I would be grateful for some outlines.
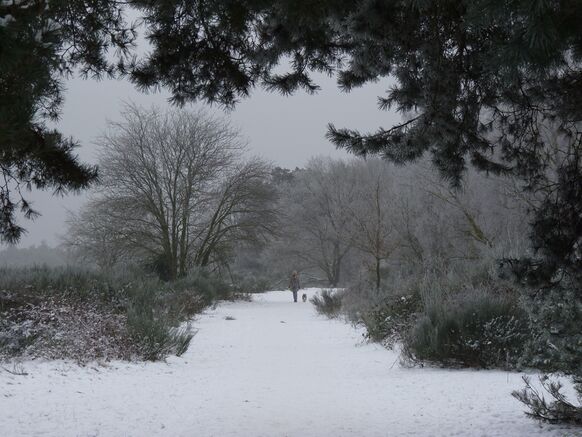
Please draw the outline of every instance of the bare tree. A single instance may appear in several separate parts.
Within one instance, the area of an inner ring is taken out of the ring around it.
[[[522,226],[527,220],[525,203],[514,196],[503,178],[479,174],[469,169],[462,189],[452,190],[439,179],[429,162],[422,160],[414,166],[401,167],[376,159],[342,161],[319,158],[313,160],[303,169],[277,171],[274,184],[281,193],[279,207],[282,212],[280,236],[267,240],[265,247],[255,249],[252,263],[238,262],[238,273],[246,269],[260,276],[267,272],[272,281],[281,280],[282,285],[290,269],[302,270],[302,277],[311,282],[323,282],[335,286],[357,280],[370,283],[365,288],[377,297],[382,295],[373,289],[381,288],[387,292],[398,289],[397,283],[405,278],[438,274],[467,274],[473,269],[490,269],[498,258],[519,256],[527,251],[527,227]],[[249,251],[239,254],[248,262]],[[386,276],[389,267],[391,276]]]
[[[364,254],[372,258],[376,290],[381,288],[381,274],[382,262],[390,258],[393,253],[397,250],[399,243],[395,222],[397,201],[396,200],[397,193],[394,186],[394,182],[390,176],[390,165],[377,159],[366,162],[352,162],[351,166],[357,175],[356,185],[358,194],[352,203],[344,206],[351,212],[352,220],[349,237],[354,247],[358,249]]]
[[[422,163],[412,168],[401,168],[377,159],[341,161],[320,159],[312,160],[303,171],[297,173],[296,181],[284,196],[282,207],[286,217],[286,234],[278,244],[281,251],[298,260],[300,268],[315,268],[324,273],[330,285],[338,285],[341,271],[349,271],[353,274],[364,267],[372,273],[376,289],[382,285],[382,272],[388,262],[400,272],[416,272],[446,269],[454,264],[478,260],[485,256],[502,255],[506,248],[515,248],[517,240],[523,237],[523,226],[519,225],[525,218],[523,209],[518,207],[508,196],[501,178],[489,177],[469,171],[463,189],[452,190],[440,181],[428,163]]]
[[[423,222],[418,230],[418,238],[425,243],[425,252],[442,259],[445,263],[456,260],[465,261],[480,259],[487,253],[502,257],[516,250],[523,254],[527,246],[527,230],[524,224],[528,221],[526,204],[508,189],[509,179],[492,175],[488,176],[469,168],[462,188],[453,190],[427,166],[417,166],[411,177],[415,182],[417,209],[420,213],[420,218],[415,222]],[[426,210],[419,209],[418,203],[426,206]]]
[[[244,164],[239,158],[245,148],[240,136],[225,120],[211,117],[201,112],[173,111],[164,113],[156,109],[146,110],[128,105],[123,115],[123,122],[111,124],[109,132],[100,139],[100,185],[95,202],[87,207],[93,212],[83,212],[76,223],[81,227],[88,225],[82,215],[99,217],[97,209],[108,215],[99,224],[111,222],[110,243],[119,244],[127,251],[140,258],[152,261],[161,276],[172,279],[185,274],[192,264],[207,265],[215,254],[231,239],[240,239],[255,232],[255,236],[269,229],[268,222],[274,218],[269,209],[270,193],[259,189],[261,180],[268,174],[268,166],[256,159]]]
[[[288,249],[305,268],[316,268],[324,273],[330,285],[335,287],[340,283],[342,263],[352,246],[349,236],[351,213],[346,206],[354,202],[356,194],[356,188],[350,166],[344,162],[318,158],[310,161],[304,171],[297,175],[297,181],[283,198],[283,207],[286,217],[286,242],[288,242]]]
[[[106,204],[93,198],[79,213],[70,213],[67,222],[68,231],[62,238],[64,246],[78,259],[90,263],[94,263],[101,269],[106,271],[110,270],[124,258],[128,256],[126,245],[123,240],[124,236],[117,221],[109,212]]]
[[[205,232],[192,242],[197,246],[194,261],[196,265],[204,266],[208,265],[213,255],[218,256],[217,261],[235,245],[242,242],[252,243],[263,240],[269,235],[275,232],[278,222],[278,216],[274,204],[276,197],[276,191],[266,182],[270,175],[270,167],[258,159],[253,159],[232,170],[221,184],[216,192],[215,200],[212,205],[212,215],[203,228]]]

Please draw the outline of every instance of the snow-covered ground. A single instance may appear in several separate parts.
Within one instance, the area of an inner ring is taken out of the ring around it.
[[[375,345],[362,344],[361,332],[339,321],[331,321],[316,315],[310,303],[292,303],[291,292],[273,292],[256,296],[255,301],[224,304],[200,317],[194,324],[199,330],[186,354],[180,358],[173,357],[166,363],[135,364],[119,362],[82,368],[62,362],[24,362],[25,376],[16,376],[0,370],[0,436],[218,436],[505,436],[575,436],[580,430],[538,424],[524,416],[522,406],[509,395],[511,391],[522,386],[520,374],[497,371],[445,370],[426,368],[400,368],[396,354]]]

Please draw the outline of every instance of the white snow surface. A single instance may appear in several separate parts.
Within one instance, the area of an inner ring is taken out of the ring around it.
[[[293,303],[291,293],[279,291],[256,295],[254,301],[222,304],[200,316],[194,323],[198,331],[185,355],[157,363],[133,363],[119,362],[81,367],[65,362],[32,361],[21,363],[28,374],[18,376],[0,370],[0,436],[274,436],[539,436],[580,436],[580,429],[538,424],[524,416],[522,405],[510,396],[510,391],[522,387],[521,374],[501,371],[447,370],[429,368],[402,368],[396,353],[362,341],[362,332],[345,323],[318,316],[310,303]],[[316,290],[310,288],[307,293],[310,298]]]

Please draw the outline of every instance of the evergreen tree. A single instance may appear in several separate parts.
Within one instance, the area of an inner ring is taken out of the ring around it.
[[[34,188],[63,192],[84,189],[96,178],[96,168],[79,162],[74,152],[75,140],[66,138],[58,131],[47,127],[46,120],[58,120],[63,99],[63,79],[75,70],[85,75],[97,76],[122,70],[124,54],[135,37],[133,28],[124,21],[120,3],[112,0],[1,0],[0,5],[0,166],[1,170],[0,197],[0,241],[17,242],[25,230],[16,222],[19,210],[27,219],[38,215],[26,199],[25,191]],[[109,48],[121,49],[120,64],[108,63],[106,53]]]

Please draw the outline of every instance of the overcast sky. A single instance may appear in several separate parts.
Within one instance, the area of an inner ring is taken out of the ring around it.
[[[400,119],[396,114],[377,110],[377,96],[385,93],[390,84],[382,81],[348,93],[342,93],[337,89],[334,79],[323,76],[318,78],[322,90],[316,95],[301,93],[288,97],[256,90],[251,97],[241,102],[234,110],[227,113],[216,107],[207,107],[210,112],[228,116],[248,140],[250,153],[258,155],[278,166],[290,168],[303,166],[312,156],[321,155],[338,157],[347,156],[345,152],[336,150],[324,137],[327,123],[332,121],[336,126],[370,130],[374,130],[380,126],[388,127]],[[106,126],[107,120],[118,120],[123,101],[131,101],[143,106],[157,105],[163,108],[168,106],[168,93],[146,94],[138,92],[129,82],[108,80],[101,81],[75,79],[68,81],[64,111],[57,127],[66,135],[71,135],[83,145],[77,151],[85,162],[94,162],[97,148],[93,143]],[[52,246],[59,244],[59,235],[64,234],[67,210],[78,210],[86,200],[86,194],[56,197],[46,192],[30,194],[35,207],[43,214],[33,222],[25,220],[21,222],[28,231],[18,246],[25,247],[39,244],[43,241]]]

